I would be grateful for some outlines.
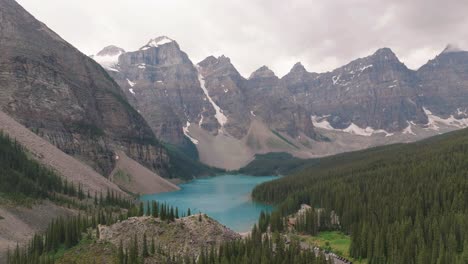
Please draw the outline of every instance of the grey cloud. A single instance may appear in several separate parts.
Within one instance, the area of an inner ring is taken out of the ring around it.
[[[308,70],[320,72],[329,70],[347,63],[353,59],[371,54],[378,48],[389,47],[411,68],[416,68],[439,53],[447,43],[454,42],[468,49],[468,0],[288,0],[248,0],[230,1],[208,0],[98,0],[65,1],[61,0],[18,0],[26,9],[86,54],[92,54],[109,44],[115,44],[127,50],[137,49],[149,39],[159,35],[167,35],[177,40],[193,61],[197,62],[212,54],[229,56],[244,76],[249,76],[251,72],[263,65],[269,66],[280,76],[286,73],[296,61],[302,61]]]

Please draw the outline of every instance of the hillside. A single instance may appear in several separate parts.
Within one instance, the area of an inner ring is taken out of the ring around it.
[[[62,151],[84,163],[108,179],[117,162],[116,151],[123,151],[127,156],[161,176],[167,178],[190,178],[203,174],[211,174],[210,168],[196,163],[169,150],[156,137],[145,119],[130,104],[119,86],[99,64],[82,53],[30,14],[14,0],[0,0],[0,50],[0,110]],[[185,162],[191,166],[180,166]]]
[[[279,203],[279,213],[286,215],[298,209],[302,203],[310,204],[317,208],[323,208],[328,211],[334,210],[339,216],[342,230],[352,236],[350,255],[356,259],[365,258],[371,263],[465,263],[468,256],[468,191],[468,130],[461,130],[415,143],[394,145],[338,155],[314,161],[301,171],[286,177],[258,186],[253,192],[254,198],[261,201]]]

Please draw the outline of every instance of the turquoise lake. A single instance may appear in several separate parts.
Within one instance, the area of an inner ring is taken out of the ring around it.
[[[205,213],[218,221],[222,224],[238,232],[243,232],[250,231],[254,224],[257,223],[259,215],[262,210],[267,211],[271,211],[273,206],[253,202],[251,198],[251,192],[256,185],[264,182],[273,180],[279,178],[275,176],[257,177],[244,175],[224,175],[208,178],[198,179],[179,185],[181,190],[173,192],[149,195],[144,195],[140,198],[143,202],[155,200],[159,202],[164,202],[170,205],[179,207],[179,212],[186,212],[190,207],[192,214],[200,212]]]

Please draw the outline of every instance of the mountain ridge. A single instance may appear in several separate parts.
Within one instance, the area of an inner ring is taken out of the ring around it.
[[[456,98],[446,104],[454,102],[455,106],[442,106],[451,109],[450,113],[431,103],[431,98],[421,92],[431,86],[430,75],[423,74],[426,65],[417,70],[410,70],[390,48],[384,47],[365,57],[354,60],[332,71],[321,73],[308,72],[300,62],[293,65],[290,71],[280,78],[266,66],[260,67],[247,78],[239,73],[229,58],[223,55],[218,57],[209,56],[197,64],[193,64],[187,55],[186,67],[195,67],[198,72],[198,82],[192,77],[191,84],[179,83],[179,87],[191,86],[192,93],[204,85],[203,94],[198,96],[199,105],[203,105],[202,109],[185,106],[193,114],[189,117],[181,115],[156,122],[161,125],[177,122],[172,125],[170,134],[178,136],[176,141],[173,136],[161,138],[180,147],[183,138],[188,139],[201,151],[201,145],[210,144],[200,138],[217,137],[219,133],[225,133],[241,142],[249,133],[253,119],[261,122],[273,132],[268,137],[275,138],[276,130],[308,155],[295,153],[291,150],[285,150],[298,157],[311,157],[352,150],[380,144],[412,141],[439,133],[465,127],[463,121],[447,119],[451,116],[455,119],[464,117],[460,114],[466,111],[465,105]],[[258,144],[251,142],[245,147],[250,155],[261,154],[265,152]],[[448,45],[452,52],[443,52],[437,57],[457,56],[463,52]],[[377,138],[363,143],[362,137],[375,138],[380,134],[390,139],[380,142]],[[437,122],[443,127],[440,131],[430,125],[436,115]],[[120,86],[124,87],[128,83],[133,83],[132,79],[121,78]],[[171,114],[173,105],[165,108],[148,112],[162,111]],[[323,140],[328,141],[331,152],[324,149]],[[178,52],[182,52],[176,41],[171,39],[169,43],[175,42]],[[178,75],[175,79],[187,79],[186,75]],[[433,108],[432,115],[428,115],[427,109]],[[194,126],[203,128],[195,133]],[[210,165],[210,158],[202,161]],[[205,131],[206,136],[200,136],[200,131]],[[220,113],[225,121],[219,122]],[[342,146],[346,142],[351,142],[348,147]],[[140,89],[151,89],[151,85]],[[205,106],[201,100],[210,103]],[[160,50],[157,44],[153,49]],[[134,91],[139,88],[128,87]],[[112,76],[117,73],[108,71]],[[158,39],[170,39],[163,36]],[[162,85],[167,90],[172,88]],[[127,98],[132,93],[126,92]],[[433,95],[439,98],[444,95]],[[413,129],[416,125],[421,129]],[[460,95],[465,96],[462,90]]]

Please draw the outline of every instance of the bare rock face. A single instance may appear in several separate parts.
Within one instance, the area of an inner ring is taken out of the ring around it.
[[[452,45],[448,45],[446,49],[435,58],[420,68],[417,72],[418,79],[420,80],[419,87],[421,97],[424,102],[424,106],[432,112],[440,116],[445,117],[452,115],[458,118],[464,118],[468,117],[466,113],[468,108],[468,52],[459,49]]]
[[[388,131],[400,131],[406,127],[408,121],[423,124],[427,123],[427,119],[423,111],[421,101],[418,96],[417,83],[414,72],[401,63],[392,51],[386,47],[376,51],[373,55],[356,60],[331,72],[320,74],[308,73],[296,66],[283,79],[288,89],[293,95],[293,99],[298,101],[317,116],[327,116],[328,121],[336,128],[347,128],[352,122],[361,128],[371,127],[375,129],[382,129]]]
[[[232,64],[229,58],[222,56],[218,58],[211,56],[198,63],[199,70],[205,81],[205,86],[211,97],[223,111],[223,112],[228,118],[227,122],[224,126],[224,129],[231,135],[239,139],[246,135],[250,124],[250,118],[249,107],[246,106],[247,99],[245,95],[246,81],[239,73]],[[201,127],[205,127],[204,122]]]
[[[206,116],[203,120],[206,130],[217,131],[219,125],[214,118],[214,110],[209,103],[200,86],[198,71],[185,53],[181,51],[177,43],[167,37],[161,37],[151,40],[139,50],[122,54],[119,58],[114,70],[108,70],[110,75],[119,83],[130,102],[144,117],[157,136],[163,140],[178,145],[185,145],[188,139],[184,137],[183,128],[187,122],[200,122],[202,112]]]
[[[253,73],[247,81],[246,97],[248,98],[250,107],[253,115],[259,116],[274,130],[285,133],[293,138],[299,137],[301,133],[313,139],[319,139],[314,129],[310,118],[311,114],[307,109],[294,100],[292,100],[289,92],[279,78],[267,67],[263,66]]]
[[[165,152],[156,140],[152,131],[140,114],[131,107],[120,88],[104,70],[97,63],[81,53],[28,13],[13,0],[0,0],[0,82],[0,108],[21,123],[41,135],[66,153],[79,158],[104,175],[108,175],[115,165],[114,148],[122,148],[129,156],[155,170],[164,168],[168,158]]]

